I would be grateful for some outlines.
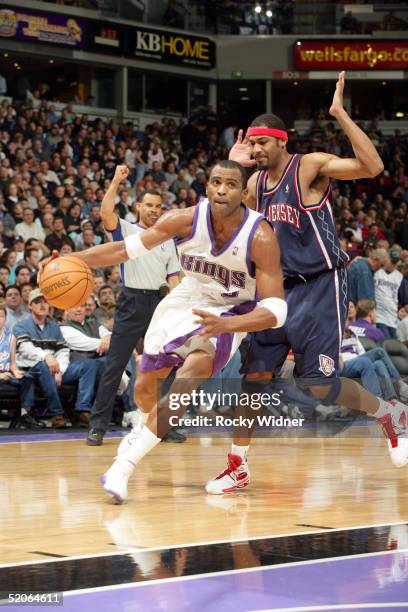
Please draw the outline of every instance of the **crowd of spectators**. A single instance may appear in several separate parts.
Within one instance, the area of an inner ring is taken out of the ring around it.
[[[168,118],[150,125],[143,131],[136,129],[131,122],[120,125],[115,121],[78,116],[68,107],[58,116],[44,99],[37,110],[27,106],[15,106],[4,100],[0,105],[0,305],[7,315],[6,326],[10,332],[32,315],[39,261],[53,250],[65,255],[102,243],[107,240],[101,220],[100,205],[117,164],[125,163],[130,169],[128,180],[119,191],[116,208],[117,215],[131,222],[137,222],[136,203],[147,189],[158,189],[163,195],[163,209],[181,209],[195,205],[204,192],[210,167],[218,160],[226,158],[234,137],[234,129],[209,109],[188,122]],[[384,162],[385,172],[375,179],[333,183],[331,200],[342,247],[351,257],[350,273],[368,279],[369,289],[361,292],[364,282],[357,279],[355,301],[378,299],[377,312],[385,308],[381,293],[390,278],[394,284],[388,290],[382,329],[388,338],[398,336],[408,344],[408,177],[406,170],[408,159],[408,140],[397,131],[392,137],[385,138],[374,123],[368,135],[373,139]],[[111,329],[117,297],[121,289],[120,269],[116,266],[111,269],[94,271],[94,294],[89,299],[82,315],[107,330]],[[317,150],[326,150],[341,156],[354,156],[349,141],[331,121],[323,127],[316,120],[306,136],[291,133],[289,147],[290,152],[306,153]],[[49,316],[60,323],[68,318],[67,314],[50,309]]]

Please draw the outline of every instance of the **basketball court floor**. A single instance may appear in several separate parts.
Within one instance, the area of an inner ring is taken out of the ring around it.
[[[337,437],[293,437],[254,440],[250,458],[253,480],[250,488],[238,494],[211,497],[204,492],[204,482],[223,468],[230,439],[201,437],[191,432],[185,444],[161,444],[142,461],[130,483],[128,504],[116,507],[102,490],[98,479],[112,461],[121,433],[116,431],[101,447],[86,447],[82,432],[1,435],[0,440],[0,606],[12,610],[7,593],[60,593],[52,599],[68,611],[230,611],[281,610],[290,611],[408,609],[408,468],[393,468],[383,438],[370,436],[370,425],[359,425]],[[40,610],[44,607],[20,605],[25,610]]]

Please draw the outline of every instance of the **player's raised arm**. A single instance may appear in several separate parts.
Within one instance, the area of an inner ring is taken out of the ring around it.
[[[344,180],[375,177],[383,171],[384,165],[373,143],[351,118],[343,107],[343,97],[345,77],[344,71],[339,74],[332,103],[329,112],[338,122],[350,141],[356,158],[340,158],[335,155],[321,152],[308,154],[303,157],[301,164],[301,181],[310,185],[318,176]]]
[[[102,201],[101,214],[102,221],[106,230],[112,232],[116,229],[119,220],[118,216],[115,212],[115,201],[118,189],[121,183],[127,179],[129,171],[126,165],[118,165],[115,170],[115,173],[110,185],[106,192]]]

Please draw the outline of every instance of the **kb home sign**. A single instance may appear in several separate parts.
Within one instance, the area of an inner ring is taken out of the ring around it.
[[[145,60],[161,61],[166,63],[187,65],[199,68],[211,68],[215,66],[215,45],[210,39],[203,37],[198,37],[184,34],[141,28],[133,28],[128,31],[129,37],[127,53]]]

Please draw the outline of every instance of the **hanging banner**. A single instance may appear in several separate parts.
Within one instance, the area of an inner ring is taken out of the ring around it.
[[[35,42],[75,48],[83,48],[84,29],[83,20],[76,17],[74,18],[57,14],[50,14],[39,11],[22,9],[15,10],[11,8],[0,8],[0,37],[30,42]]]
[[[215,43],[208,38],[179,33],[160,30],[149,29],[142,27],[128,28],[128,35],[126,55],[139,58],[148,61],[154,61],[180,65],[184,65],[199,68],[209,69],[215,67]]]
[[[371,69],[384,70],[407,69],[408,63],[408,41],[345,41],[325,42],[309,40],[305,41],[298,41],[294,46],[294,58],[295,68],[301,70],[323,70],[332,69],[367,70]]]

